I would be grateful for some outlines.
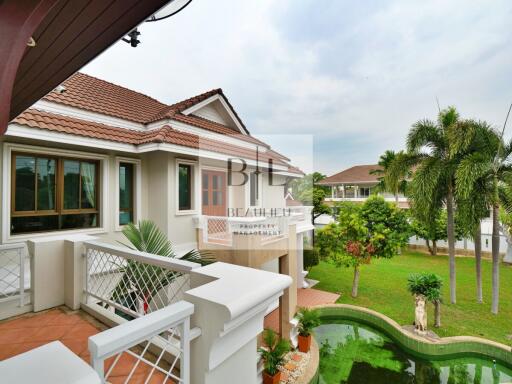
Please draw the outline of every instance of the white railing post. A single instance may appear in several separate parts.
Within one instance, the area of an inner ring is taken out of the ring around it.
[[[19,248],[17,249],[18,257],[20,265],[20,270],[19,287],[20,301],[19,306],[23,308],[24,302],[24,297],[25,275],[25,262],[24,257],[25,255],[24,248]]]
[[[190,317],[194,312],[194,305],[185,301],[181,301],[144,316],[109,329],[89,338],[89,348],[93,368],[100,376],[103,383],[108,382],[110,376],[115,375],[116,368],[119,363],[124,371],[130,372],[125,382],[129,383],[134,372],[140,367],[145,376],[145,382],[171,382],[182,384],[190,384]],[[114,359],[107,372],[105,370],[104,361],[110,358]],[[177,364],[180,360],[180,371],[177,373]],[[125,355],[130,356],[129,360],[122,360]],[[200,330],[196,329],[196,335],[200,335]],[[126,370],[128,362],[130,366]]]
[[[103,359],[93,358],[91,356],[91,363],[92,367],[96,372],[99,376],[101,380],[101,383],[105,383],[104,363],[104,361]]]
[[[190,382],[190,327],[190,318],[188,317],[182,322],[180,329],[180,348],[182,352],[180,363],[180,377],[183,384],[189,384]]]

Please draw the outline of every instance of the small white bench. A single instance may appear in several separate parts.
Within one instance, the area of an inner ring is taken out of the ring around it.
[[[35,383],[48,384],[101,384],[101,381],[97,373],[87,364],[59,341],[55,341],[0,362],[0,381],[4,383],[29,384]]]

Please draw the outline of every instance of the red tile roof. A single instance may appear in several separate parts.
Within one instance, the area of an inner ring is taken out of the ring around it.
[[[378,182],[379,175],[370,174],[370,171],[382,168],[378,165],[372,164],[370,165],[357,165],[342,171],[338,173],[328,177],[317,183],[321,185],[328,185],[342,183],[349,183]]]
[[[273,158],[275,164],[287,164],[291,160],[271,149],[269,145],[252,136],[241,134],[229,127],[198,116],[190,115],[183,115],[183,111],[217,94],[221,95],[242,126],[246,129],[227,98],[220,89],[214,89],[171,105],[164,104],[155,99],[140,93],[83,73],[76,73],[64,82],[65,92],[60,93],[55,91],[51,92],[42,99],[49,101],[126,120],[144,124],[164,119],[168,119],[180,122],[223,135],[230,135],[237,139],[265,147],[268,151],[268,156],[259,156],[264,162],[268,157]],[[231,152],[236,147],[248,152],[252,151],[239,146],[226,144],[216,140],[209,140],[193,135],[189,135],[168,126],[158,129],[144,132],[131,130],[45,112],[33,109],[29,109],[12,121],[31,127],[137,145],[142,143],[163,141],[176,144],[197,147],[199,140],[202,148],[206,143],[216,150],[221,151],[229,147]],[[303,174],[298,168],[290,166],[290,173]],[[241,157],[246,153],[237,151]]]
[[[148,122],[157,121],[162,119],[171,118],[177,113],[180,113],[196,104],[201,102],[216,94],[221,94],[223,96],[222,89],[214,89],[192,97],[168,106],[166,106],[148,120]]]
[[[47,94],[43,99],[49,101],[58,103],[106,115],[140,123],[145,123],[166,106],[155,99],[140,93],[100,79],[81,73],[75,73],[62,84],[65,88],[65,92],[61,93],[54,91]]]
[[[214,89],[173,104],[168,105],[146,95],[86,74],[78,72],[73,75],[62,84],[66,91],[61,93],[53,91],[47,94],[43,99],[49,101],[58,103],[140,123],[145,124],[164,119],[171,119],[185,110],[217,94],[222,96],[242,126],[247,130],[245,126],[221,89]]]
[[[114,127],[98,123],[33,109],[29,109],[12,121],[14,123],[34,128],[104,140],[136,145],[151,143],[165,143],[205,150],[248,159],[256,159],[256,154],[254,150],[216,140],[201,137],[197,135],[177,130],[168,125],[161,128],[147,131],[139,131]],[[271,157],[275,164],[287,166],[290,173],[303,174],[299,169],[291,166],[271,152],[265,153],[259,152],[259,161],[266,163]]]

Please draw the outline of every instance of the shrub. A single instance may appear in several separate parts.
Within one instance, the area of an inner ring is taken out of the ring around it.
[[[314,247],[312,248],[303,250],[303,264],[304,269],[308,271],[313,267],[319,264],[319,252],[318,248]]]

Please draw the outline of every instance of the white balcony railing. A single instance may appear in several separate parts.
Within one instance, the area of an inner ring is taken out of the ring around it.
[[[201,266],[196,263],[135,251],[122,247],[96,242],[85,242],[85,268],[86,272],[85,283],[85,300],[88,305],[97,305],[110,310],[122,317],[129,319],[140,317],[182,300],[184,292],[190,288],[189,272],[193,269]]]
[[[31,298],[30,295],[30,257],[24,244],[19,243],[17,244],[6,244],[0,245],[0,303],[18,301],[20,307],[30,303]]]
[[[218,244],[220,245],[231,246],[233,238],[233,230],[232,225],[229,220],[229,217],[225,216],[203,216],[203,222],[202,220],[203,230],[203,241],[206,243]]]
[[[202,229],[202,239],[204,243],[221,245],[229,247],[233,245],[233,234],[261,234],[261,239],[262,243],[267,243],[288,236],[288,229],[290,224],[296,224],[298,229],[303,228],[307,230],[311,229],[311,211],[312,207],[302,206],[295,206],[272,211],[268,208],[265,212],[269,214],[266,216],[259,215],[238,217],[226,216],[209,216],[203,215],[196,218],[196,227]]]
[[[122,371],[123,383],[173,383],[190,384],[190,317],[194,311],[194,305],[185,301],[181,301],[153,312],[147,315],[102,332],[89,338],[89,350],[91,354],[92,366],[101,378],[102,383],[106,383]]]

